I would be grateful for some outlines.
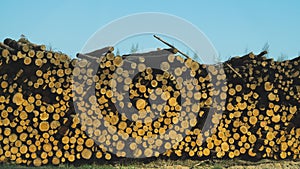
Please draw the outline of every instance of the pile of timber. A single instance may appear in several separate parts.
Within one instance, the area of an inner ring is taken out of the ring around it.
[[[265,51],[257,55],[250,53],[242,57],[235,57],[223,63],[212,65],[206,65],[198,63],[189,58],[182,58],[172,48],[147,53],[115,56],[112,48],[106,48],[87,54],[78,54],[74,60],[62,53],[46,50],[45,45],[36,45],[23,38],[17,41],[7,38],[0,46],[0,161],[37,166],[48,164],[59,165],[57,164],[93,160],[112,160],[124,157],[136,158],[159,157],[180,157],[198,159],[213,158],[241,158],[258,160],[263,158],[280,159],[300,159],[300,140],[299,105],[300,89],[300,57],[280,62],[264,57]]]

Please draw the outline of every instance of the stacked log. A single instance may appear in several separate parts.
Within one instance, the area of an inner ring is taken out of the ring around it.
[[[73,59],[62,53],[46,50],[45,45],[36,45],[23,38],[19,40],[6,39],[0,45],[0,162],[13,161],[18,164],[35,165],[69,163],[99,159],[112,160],[125,157],[135,158],[166,157],[202,159],[214,157],[221,158],[241,158],[259,160],[264,158],[279,159],[299,159],[300,146],[299,142],[300,130],[299,118],[300,74],[299,68],[300,58],[279,62],[264,57],[265,51],[257,55],[250,53],[242,57],[235,57],[223,63],[208,65],[198,63],[189,58],[184,58],[176,54],[177,50],[167,49],[146,53],[115,56],[111,46],[88,54],[79,54]]]
[[[225,62],[224,67],[226,72],[228,93],[224,112],[217,128],[216,132],[206,139],[205,144],[195,144],[202,137],[197,129],[197,133],[192,133],[190,142],[192,143],[186,151],[189,155],[208,156],[215,156],[219,158],[230,158],[241,157],[247,159],[258,160],[264,158],[282,159],[291,158],[295,159],[299,158],[298,141],[299,127],[295,124],[298,118],[299,102],[299,77],[297,73],[299,58],[296,58],[290,61],[276,62],[270,59],[251,53],[243,57],[238,57]],[[176,154],[181,154],[182,150],[177,149],[173,149]],[[191,153],[190,149],[194,149],[196,153]],[[184,141],[178,145],[187,144]],[[236,70],[242,77],[235,73]],[[235,70],[231,70],[232,66]]]

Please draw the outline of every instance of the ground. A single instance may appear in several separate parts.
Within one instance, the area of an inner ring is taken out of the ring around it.
[[[146,164],[140,163],[133,164],[135,163],[130,162],[130,164],[107,164],[101,165],[97,164],[93,164],[77,166],[64,164],[57,166],[30,167],[30,168],[41,169],[58,169],[62,168],[73,169],[77,168],[86,169],[112,169],[116,168],[127,169],[146,169],[151,168],[174,169],[187,169],[191,168],[196,169],[220,169],[224,168],[233,169],[300,169],[300,161],[281,161],[267,160],[263,160],[256,162],[252,162],[240,160],[207,160],[203,161],[187,160],[179,160],[175,161],[171,160],[156,160]],[[24,169],[29,167],[27,166],[19,166],[12,164],[0,164],[1,169],[11,168],[18,169]]]

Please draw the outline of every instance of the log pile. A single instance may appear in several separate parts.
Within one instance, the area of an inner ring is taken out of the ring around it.
[[[36,45],[23,38],[17,41],[7,38],[0,46],[0,162],[12,161],[16,163],[37,166],[48,164],[58,165],[62,163],[93,160],[112,160],[124,157],[136,158],[159,157],[166,157],[202,159],[214,157],[219,158],[241,158],[259,160],[264,158],[279,159],[300,159],[300,140],[299,105],[300,89],[300,57],[280,62],[264,57],[265,51],[257,55],[250,53],[242,57],[235,57],[223,63],[212,65],[199,64],[189,58],[185,59],[178,55],[174,49],[166,49],[147,53],[115,56],[111,47],[86,54],[78,54],[74,60],[62,53],[46,50],[45,45]]]

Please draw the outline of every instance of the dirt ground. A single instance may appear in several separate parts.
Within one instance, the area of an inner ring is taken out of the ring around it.
[[[300,161],[295,161],[287,160],[285,161],[263,160],[256,162],[252,162],[241,160],[233,159],[235,160],[206,160],[202,161],[192,160],[156,160],[145,164],[140,162],[132,161],[126,162],[126,164],[122,162],[101,164],[86,164],[78,166],[71,164],[63,164],[56,166],[48,165],[39,167],[27,166],[23,166],[25,165],[20,166],[15,164],[0,164],[0,168],[3,169],[17,168],[20,169],[30,168],[35,169],[63,169],[61,168],[74,169],[80,168],[83,169],[117,169],[115,168],[122,169],[158,169],[156,168],[163,169],[224,169],[222,168],[231,169],[300,169]]]
[[[220,169],[224,168],[231,169],[300,169],[300,161],[290,161],[292,160],[286,161],[262,160],[257,162],[252,162],[241,160],[211,160],[199,161],[187,160],[181,161],[183,160],[177,161],[166,161],[160,160],[162,161],[154,161],[150,163],[138,166],[126,166],[130,168],[136,168],[134,167],[141,168],[155,168],[176,169],[192,169],[190,168],[197,169]],[[125,165],[121,168],[126,167]]]

